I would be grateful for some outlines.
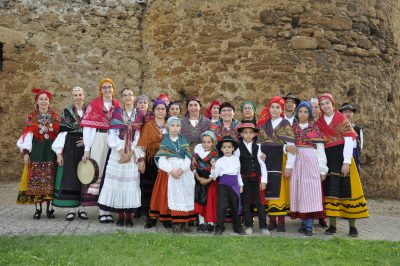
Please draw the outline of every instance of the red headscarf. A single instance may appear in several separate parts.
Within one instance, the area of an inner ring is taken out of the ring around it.
[[[285,105],[285,101],[282,97],[276,96],[275,95],[263,109],[260,114],[259,120],[257,125],[258,127],[264,124],[271,116],[270,112],[270,108],[273,103],[277,103],[281,106],[282,110],[281,114],[280,115],[283,119],[284,115]]]
[[[159,100],[168,101],[169,104],[171,102],[171,100],[168,94],[166,93],[161,93],[157,98],[156,100]]]
[[[336,105],[335,104],[335,102],[333,96],[329,93],[325,93],[318,96],[319,105],[320,104],[322,100],[327,99],[331,101],[332,102],[332,106]]]
[[[217,105],[217,106],[221,107],[221,103],[218,100],[214,100],[210,105],[205,111],[204,116],[209,119],[213,118],[212,117],[211,111],[213,107],[213,106]]]
[[[41,94],[46,94],[50,101],[52,97],[52,94],[49,92],[45,90],[43,90],[39,88],[34,88],[31,90],[35,95],[35,100],[36,102]]]

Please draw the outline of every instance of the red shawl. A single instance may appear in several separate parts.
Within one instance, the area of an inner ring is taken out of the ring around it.
[[[334,115],[331,123],[328,126],[324,118],[325,115],[323,113],[317,121],[317,125],[324,135],[325,144],[325,148],[326,148],[342,144],[344,144],[344,137],[351,137],[354,141],[357,137],[357,135],[348,119],[341,113],[337,111],[334,111]]]
[[[88,127],[106,130],[109,129],[112,116],[113,112],[116,108],[120,106],[117,100],[115,99],[112,100],[112,108],[107,112],[104,108],[104,103],[101,95],[92,101],[87,108],[84,115],[82,119],[81,126],[84,127]]]
[[[59,128],[60,117],[53,110],[49,108],[49,113],[51,117],[51,121],[48,121],[44,126],[46,127],[47,131],[45,132],[41,129],[39,124],[38,117],[40,115],[38,111],[35,111],[31,112],[26,121],[26,124],[23,130],[22,137],[23,141],[25,137],[29,132],[32,132],[33,134],[34,139],[39,139],[43,144],[44,139],[49,139],[54,140],[58,134]]]

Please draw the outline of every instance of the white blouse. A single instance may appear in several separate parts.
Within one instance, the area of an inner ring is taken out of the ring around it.
[[[212,167],[211,172],[211,176],[212,176],[214,180],[219,176],[221,176],[225,174],[228,175],[236,175],[238,176],[238,180],[239,186],[243,186],[243,183],[242,178],[240,172],[240,161],[238,157],[233,155],[228,157],[226,156],[219,158],[216,162],[214,170]]]
[[[260,158],[262,154],[261,149],[261,145],[257,143],[258,147],[257,158],[260,165],[261,173],[261,182],[267,184],[268,182],[268,175],[267,168],[264,161]],[[252,154],[252,142],[248,143],[243,140],[243,142],[245,145],[248,151]],[[238,148],[234,153],[234,155],[240,158],[240,149]]]

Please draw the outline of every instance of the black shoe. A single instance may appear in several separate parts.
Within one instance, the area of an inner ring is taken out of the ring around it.
[[[162,223],[164,227],[164,228],[168,229],[172,228],[172,222],[170,221],[162,221]]]
[[[133,216],[133,218],[140,218],[141,216],[141,214],[139,210],[135,212]]]
[[[324,218],[320,218],[319,221],[319,226],[323,228],[328,228],[328,226],[326,220]]]
[[[358,237],[358,231],[356,227],[350,227],[349,234],[349,236],[354,237]]]
[[[76,215],[75,212],[69,212],[66,216],[66,221],[73,221],[74,220]]]
[[[33,219],[40,219],[41,217],[42,210],[36,209],[35,213],[34,214]]]
[[[153,227],[157,225],[156,224],[157,220],[149,218],[147,218],[145,223],[144,228],[148,229]]]
[[[119,227],[123,227],[124,225],[124,218],[119,218],[116,223],[116,226]]]
[[[206,224],[200,224],[197,229],[197,231],[201,232],[205,232],[207,227]]]
[[[114,223],[114,219],[112,215],[106,215],[107,219],[107,223]]]
[[[285,224],[278,224],[277,227],[277,232],[285,232],[286,231],[285,228]]]
[[[313,236],[314,234],[314,230],[312,229],[305,229],[305,234],[304,232],[305,236]]]
[[[224,230],[220,228],[216,228],[215,231],[215,235],[219,235],[218,236],[222,235]]]
[[[107,219],[107,215],[99,215],[98,219],[100,223],[104,223],[102,224],[107,223],[108,223]]]
[[[270,222],[268,226],[268,230],[271,231],[277,228],[277,222]]]
[[[52,209],[53,210],[46,211],[47,218],[50,219],[54,219],[55,218],[54,214],[54,210]]]
[[[303,223],[300,228],[299,227],[298,232],[304,234],[306,231],[306,227]]]
[[[125,226],[128,227],[133,227],[133,224],[132,219],[126,219],[125,222]]]
[[[240,235],[245,235],[245,232],[244,231],[241,227],[233,231],[236,233]]]
[[[332,235],[336,233],[336,227],[334,226],[329,226],[329,227],[325,232],[326,235]]]
[[[88,220],[87,213],[84,211],[80,212],[82,211],[78,210],[78,217],[82,220]]]
[[[208,224],[206,225],[206,229],[208,232],[212,232],[214,230],[214,226],[210,224]]]

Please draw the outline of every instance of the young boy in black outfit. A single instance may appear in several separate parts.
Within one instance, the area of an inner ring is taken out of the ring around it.
[[[254,202],[257,208],[260,230],[263,235],[271,235],[267,228],[265,208],[264,204],[266,199],[262,196],[268,180],[268,175],[265,163],[261,158],[261,151],[260,144],[256,144],[255,137],[259,130],[255,126],[252,121],[244,121],[238,126],[238,131],[242,138],[234,155],[239,157],[241,166],[241,175],[244,186],[242,195],[241,195],[245,225],[246,227],[245,232],[248,236],[252,234],[253,222],[251,210],[251,206]]]

